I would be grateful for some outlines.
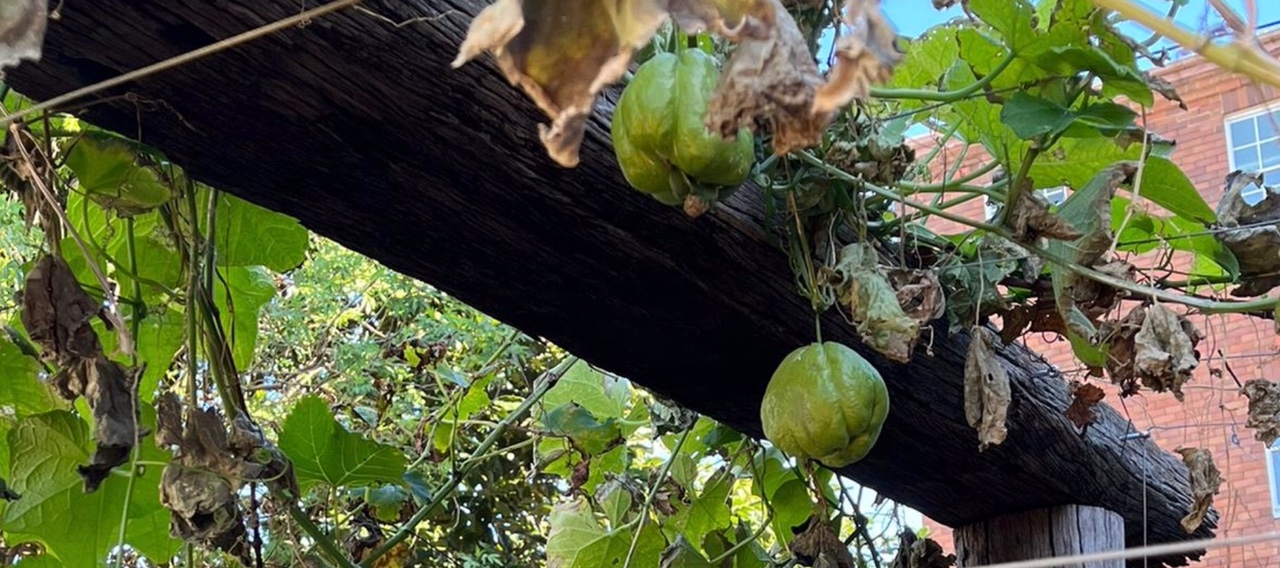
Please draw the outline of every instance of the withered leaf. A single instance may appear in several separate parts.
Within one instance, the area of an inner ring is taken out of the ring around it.
[[[804,529],[797,533],[790,546],[791,552],[796,561],[803,566],[818,566],[822,563],[833,568],[854,568],[856,564],[852,555],[830,525],[817,516],[811,516],[806,523]]]
[[[1156,304],[1147,308],[1141,328],[1134,337],[1135,353],[1133,363],[1135,373],[1142,379],[1143,385],[1157,392],[1172,391],[1180,402],[1183,398],[1181,387],[1190,377],[1199,361],[1194,348],[1201,338],[1199,333],[1190,322],[1161,305]]]
[[[1273,188],[1263,186],[1262,175],[1235,171],[1227,176],[1225,192],[1217,208],[1218,226],[1224,229],[1235,229],[1215,232],[1214,236],[1236,256],[1239,267],[1239,285],[1231,293],[1236,296],[1261,296],[1280,284],[1280,277],[1275,268],[1280,265],[1280,225],[1259,223],[1280,220],[1280,193]],[[1244,199],[1243,193],[1254,185],[1265,188],[1264,199],[1250,206]]]
[[[1280,436],[1280,383],[1270,381],[1262,379],[1254,379],[1246,382],[1241,392],[1249,400],[1248,411],[1247,427],[1255,430],[1255,439],[1263,442],[1270,448]]]
[[[1189,471],[1193,501],[1190,511],[1181,521],[1184,530],[1189,534],[1193,533],[1199,528],[1212,505],[1214,496],[1218,493],[1222,481],[1219,472],[1213,461],[1212,455],[1208,450],[1201,448],[1180,448],[1176,450],[1182,457]]]
[[[841,304],[846,307],[863,341],[890,359],[905,363],[909,361],[919,335],[920,322],[904,313],[897,296],[878,264],[876,251],[871,245],[864,243],[854,243],[843,248],[835,271],[841,281],[837,287]]]
[[[138,401],[133,390],[137,380],[119,365],[101,354],[93,358],[82,360],[67,372],[72,379],[70,388],[84,396],[91,410],[95,427],[96,448],[89,464],[77,469],[83,479],[86,492],[93,492],[109,474],[112,469],[126,462],[134,446],[142,434],[140,430]]]
[[[932,270],[902,269],[891,269],[886,273],[895,291],[899,304],[905,315],[923,324],[936,320],[945,314],[945,297],[938,276]]]
[[[46,357],[57,362],[61,366],[67,366],[83,358],[90,358],[102,353],[101,345],[90,322],[101,310],[100,305],[84,292],[69,266],[57,255],[45,255],[39,259],[26,278],[22,300],[22,323],[32,341],[42,348]]]
[[[908,530],[901,533],[899,537],[898,551],[889,568],[949,568],[955,565],[956,558],[954,554],[945,554],[940,544],[929,538],[920,538],[913,532]]]
[[[1079,428],[1085,429],[1096,421],[1097,417],[1095,407],[1105,398],[1105,392],[1095,385],[1073,380],[1070,384],[1070,392],[1073,398],[1071,403],[1065,413],[1066,417]]]
[[[1006,223],[1012,232],[1015,240],[1024,243],[1032,243],[1042,237],[1052,239],[1070,241],[1081,238],[1083,234],[1063,218],[1050,211],[1050,205],[1032,186],[1029,179],[1024,188],[1018,193],[1017,200],[1006,217]]]
[[[1146,308],[1140,305],[1134,308],[1121,320],[1103,322],[1099,332],[1100,341],[1109,346],[1107,353],[1106,369],[1111,382],[1121,388],[1120,397],[1127,397],[1139,393],[1139,382],[1134,366],[1136,349],[1135,337],[1142,327],[1146,316]]]
[[[764,0],[778,12],[775,24],[763,35],[743,37],[727,62],[708,109],[706,124],[709,129],[731,139],[743,127],[756,131],[763,127],[773,133],[772,143],[775,155],[783,155],[793,150],[818,144],[831,116],[818,116],[813,113],[816,92],[823,84],[823,79],[799,29],[777,0]]]
[[[24,60],[40,61],[45,31],[47,26],[48,10],[46,0],[6,0],[0,14],[0,68],[12,67]]]
[[[600,90],[619,79],[625,73],[634,50],[644,45],[667,17],[658,0],[620,1],[572,0],[545,1],[499,0],[483,10],[472,23],[452,67],[459,67],[486,50],[492,52],[508,81],[522,89],[552,121],[551,126],[539,125],[539,135],[551,158],[564,167],[575,167],[579,161],[578,152],[588,118]]]
[[[971,341],[965,364],[965,413],[968,423],[978,431],[980,450],[1002,443],[1007,436],[1006,421],[1008,409],[1011,399],[1011,388],[1008,376],[995,354],[998,338],[994,332],[982,326],[972,326],[971,331]]]
[[[867,98],[873,84],[886,82],[891,78],[893,69],[904,57],[895,44],[896,33],[879,9],[879,0],[845,0],[843,8],[843,20],[850,28],[849,32],[840,36],[835,46],[836,61],[828,77],[827,83],[821,87],[815,95],[813,113],[828,122],[833,113],[848,105],[854,98]]]

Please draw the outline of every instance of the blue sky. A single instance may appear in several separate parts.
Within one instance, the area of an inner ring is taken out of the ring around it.
[[[882,0],[882,6],[899,33],[915,37],[930,27],[962,14],[958,7],[952,8],[945,11],[938,11],[933,8],[931,0]],[[1176,19],[1182,25],[1198,30],[1211,29],[1221,25],[1221,19],[1209,9],[1207,0],[1192,0],[1181,9]],[[1260,26],[1280,21],[1280,0],[1254,0],[1258,7],[1258,21]],[[1167,0],[1137,0],[1160,14],[1165,13],[1169,4]],[[1226,0],[1227,4],[1242,14],[1244,13],[1244,0]],[[1141,30],[1135,30],[1140,36]]]

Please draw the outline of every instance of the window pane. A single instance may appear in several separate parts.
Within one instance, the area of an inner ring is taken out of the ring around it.
[[[1259,165],[1256,146],[1251,146],[1234,151],[1234,166],[1236,170],[1253,171],[1258,169]]]
[[[1260,145],[1259,149],[1262,159],[1262,168],[1265,169],[1280,165],[1280,141],[1272,140],[1274,141],[1265,142]]]
[[[1280,124],[1280,117],[1275,112],[1266,114],[1257,117],[1258,140],[1263,140],[1277,136],[1277,125]]]
[[[1231,143],[1236,148],[1256,141],[1254,126],[1255,122],[1253,118],[1249,118],[1234,122],[1230,125]]]
[[[1244,202],[1249,205],[1255,205],[1263,200],[1266,194],[1265,189],[1255,185],[1251,186],[1241,193],[1241,196]]]
[[[1280,169],[1275,169],[1277,170],[1272,170],[1266,173],[1264,177],[1264,185],[1271,186],[1280,186]]]

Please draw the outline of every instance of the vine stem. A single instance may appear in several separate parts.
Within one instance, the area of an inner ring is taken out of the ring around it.
[[[1219,301],[1173,293],[1115,277],[1081,265],[1051,252],[1036,244],[1019,242],[1019,245],[1050,263],[1089,279],[1117,288],[1144,298],[1184,305],[1195,309],[1204,314],[1244,313],[1273,310],[1276,305],[1276,298],[1263,298],[1246,301]],[[1014,241],[1011,231],[1004,227],[976,221],[929,205],[913,202],[912,207],[933,215],[976,229],[984,231]],[[805,152],[797,152],[802,160],[821,168],[844,180],[862,184],[865,189],[892,199],[898,199],[893,192],[866,182]]]
[[[289,499],[288,510],[290,516],[308,536],[312,538],[320,549],[329,559],[332,565],[344,568],[359,568],[359,566],[350,561],[347,557],[337,546],[334,540],[323,532],[314,522],[297,504],[295,500]]]
[[[1246,76],[1253,80],[1280,87],[1280,63],[1259,49],[1239,41],[1229,45],[1217,45],[1209,38],[1201,36],[1178,25],[1172,20],[1144,8],[1131,0],[1092,0],[1095,5],[1116,12],[1125,18],[1138,23],[1161,36],[1167,37],[1183,47],[1190,49],[1223,69]]]
[[[431,500],[417,511],[390,537],[375,549],[360,563],[359,567],[372,568],[379,559],[412,534],[423,520],[450,495],[457,489],[459,483],[480,463],[496,454],[488,453],[502,435],[515,423],[521,420],[571,366],[580,360],[576,357],[570,356],[559,364],[536,379],[531,393],[521,404],[499,423],[472,453],[472,457],[468,459],[454,471],[447,483],[438,490]]]
[[[692,431],[692,426],[683,432],[672,451],[670,456],[663,465],[657,477],[647,493],[645,501],[641,509],[639,517],[636,522],[635,530],[622,568],[630,568],[635,553],[637,549],[639,539],[649,515],[650,508],[659,489],[669,473],[683,446]]]
[[[908,99],[935,102],[955,102],[971,96],[991,84],[993,80],[1006,70],[1017,57],[1011,49],[986,76],[963,88],[952,91],[939,91],[908,89],[894,89],[872,88],[870,94],[872,98],[887,99]]]
[[[131,354],[134,369],[130,400],[131,411],[134,418],[134,445],[131,451],[128,480],[126,486],[117,541],[117,565],[123,567],[125,562],[123,553],[127,532],[130,504],[136,482],[141,451],[140,431],[138,405],[138,390],[142,375],[137,372],[138,358],[136,347]],[[146,312],[141,295],[141,285],[137,278],[132,278],[132,290],[134,305],[130,320],[131,336],[136,339],[139,335],[140,323]],[[135,237],[134,218],[126,218],[126,245],[131,269],[135,275],[138,270]]]

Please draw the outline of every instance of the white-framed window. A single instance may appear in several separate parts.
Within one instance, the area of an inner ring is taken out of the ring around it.
[[[1052,188],[1041,189],[1037,191],[1051,206],[1055,206],[1059,205],[1065,201],[1069,193],[1065,185]],[[986,220],[990,221],[994,219],[995,215],[999,210],[1000,205],[991,201],[989,198],[984,197],[984,201]]]
[[[1265,455],[1268,477],[1271,501],[1271,507],[1273,518],[1280,519],[1280,479],[1277,478],[1280,476],[1280,439],[1269,448],[1265,450]]]
[[[1270,186],[1280,185],[1280,108],[1267,107],[1228,117],[1226,121],[1226,134],[1230,169],[1263,173],[1264,184]],[[1255,204],[1265,198],[1265,188],[1252,186],[1241,195],[1247,204]]]

